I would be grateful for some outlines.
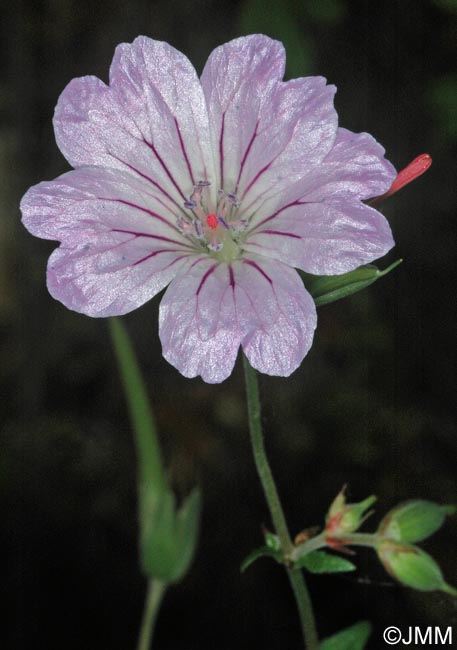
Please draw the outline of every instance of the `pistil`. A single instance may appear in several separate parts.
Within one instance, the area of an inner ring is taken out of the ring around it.
[[[213,209],[210,192],[206,189],[210,186],[210,181],[199,181],[194,187],[189,199],[184,202],[184,207],[190,212],[178,218],[177,224],[182,233],[200,247],[204,246],[219,260],[227,262],[237,258],[240,252],[238,241],[240,234],[246,230],[248,223],[248,219],[237,219],[236,216],[240,203],[236,195],[232,193],[226,193],[222,188],[217,192],[218,201],[216,209]]]

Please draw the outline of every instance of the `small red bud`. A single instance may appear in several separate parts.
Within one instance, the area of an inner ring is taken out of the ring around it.
[[[391,187],[384,196],[385,198],[393,194],[417,178],[428,170],[432,163],[432,160],[429,154],[422,154],[409,163],[409,165],[399,172]]]
[[[420,176],[428,170],[432,163],[432,159],[429,154],[421,154],[412,161],[403,169],[398,173],[389,190],[381,196],[376,197],[369,202],[369,204],[374,205],[389,197]]]

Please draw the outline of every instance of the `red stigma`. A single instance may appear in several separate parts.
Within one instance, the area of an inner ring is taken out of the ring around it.
[[[206,222],[209,228],[213,229],[213,230],[217,228],[218,226],[218,220],[216,214],[212,213],[206,217]]]

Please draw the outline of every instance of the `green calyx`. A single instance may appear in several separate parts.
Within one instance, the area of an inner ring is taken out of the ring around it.
[[[380,525],[378,531],[380,535],[384,538],[400,542],[419,542],[429,537],[443,525],[447,516],[454,513],[456,509],[454,506],[442,505],[426,500],[410,500],[400,504],[393,509],[385,516]]]
[[[432,591],[439,590],[457,596],[457,590],[446,583],[443,577],[442,571],[436,561],[424,551],[418,547],[411,544],[404,544],[395,542],[388,540],[384,540],[378,545],[377,550],[378,555],[387,572],[404,585],[422,591]]]
[[[326,517],[326,532],[329,537],[334,538],[340,538],[350,533],[357,531],[362,524],[373,512],[369,510],[376,500],[374,495],[369,496],[361,502],[357,503],[346,503],[344,487],[332,503]]]

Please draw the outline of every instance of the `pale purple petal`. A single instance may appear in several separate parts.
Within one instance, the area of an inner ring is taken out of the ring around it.
[[[173,224],[167,211],[157,198],[150,194],[148,185],[120,171],[87,167],[70,172],[53,181],[41,183],[28,191],[21,203],[24,224],[33,233],[44,238],[60,240],[63,244],[51,256],[48,266],[48,286],[50,293],[68,307],[91,316],[107,316],[123,314],[140,306],[163,289],[176,274],[193,249]]]
[[[366,133],[353,133],[340,127],[333,147],[319,165],[313,166],[303,178],[285,188],[281,194],[263,201],[262,206],[252,218],[250,223],[252,228],[270,219],[275,213],[294,203],[313,202],[337,199],[358,199],[365,200],[374,196],[382,195],[391,185],[396,175],[396,171],[392,164],[384,158],[385,150],[372,136]]]
[[[280,211],[275,217],[259,226],[249,234],[243,246],[245,250],[283,261],[285,263],[310,273],[328,275],[339,274],[350,271],[363,264],[368,263],[386,254],[394,244],[389,224],[383,215],[374,209],[358,201],[340,201],[336,200],[331,202],[296,204]]]
[[[164,357],[186,377],[195,377],[199,375],[208,383],[219,383],[230,375],[234,366],[241,339],[234,302],[234,295],[230,280],[229,268],[227,264],[218,264],[215,260],[205,256],[192,260],[174,280],[168,288],[161,302],[159,316],[159,331]]]
[[[205,258],[195,260],[176,277],[166,292],[160,306],[159,330],[165,358],[186,377],[200,376],[209,383],[218,383],[231,374],[240,343],[253,367],[267,374],[288,376],[298,367],[311,345],[316,324],[316,312],[314,303],[305,289],[296,271],[280,263],[255,256],[249,256],[228,264]]]
[[[235,39],[217,48],[210,54],[202,74],[201,82],[207,103],[210,120],[213,149],[217,156],[217,185],[229,191],[234,191],[239,170],[243,158],[255,131],[261,107],[268,104],[284,74],[285,66],[285,52],[282,44],[261,34]]]
[[[317,321],[315,305],[295,270],[286,265],[254,255],[247,255],[244,259],[234,265],[238,321],[242,334],[242,347],[251,365],[262,373],[281,376],[288,376],[298,368],[311,346]]]
[[[321,201],[330,198],[356,198],[364,200],[380,195],[389,189],[396,176],[396,171],[393,165],[384,157],[385,150],[369,133],[354,133],[343,128],[339,128],[334,146],[319,166],[314,169],[303,181],[300,197],[305,200],[312,202]]]
[[[94,165],[121,169],[146,180],[173,204],[181,205],[195,182],[211,174],[212,160],[206,104],[196,72],[185,56],[167,44],[139,36],[133,43],[118,45],[110,72],[110,87],[93,76],[73,80],[62,93],[56,108],[54,123],[58,145],[72,166]]]
[[[70,309],[94,317],[105,317],[125,314],[139,307],[152,298],[169,283],[187,260],[189,254],[169,247],[152,246],[148,240],[125,234],[115,236],[100,238],[95,242],[83,244],[78,248],[67,248],[63,245],[53,252],[48,263],[47,283],[50,294]]]
[[[305,174],[310,167],[324,157],[331,147],[336,135],[337,117],[333,104],[334,87],[325,85],[325,79],[317,77],[281,82],[284,70],[284,54],[282,45],[264,36],[255,35],[237,39],[217,48],[209,58],[202,76],[202,83],[207,101],[213,137],[213,148],[218,152],[220,185],[227,191],[232,191],[250,205],[261,195],[276,193]]]
[[[278,85],[277,92],[259,118],[259,130],[245,163],[237,192],[243,202],[243,214],[252,214],[259,204],[271,197],[280,195],[293,184],[307,177],[330,151],[337,133],[337,116],[333,103],[335,87],[327,85],[323,77],[309,77],[289,81]]]
[[[172,211],[164,202],[158,193],[153,193],[148,183],[119,170],[107,169],[95,167],[84,167],[67,173],[52,181],[44,182],[30,188],[21,201],[24,225],[33,234],[40,237],[64,242],[69,246],[76,246],[99,233],[120,229],[141,232],[170,240],[181,246],[188,247],[188,242],[182,235],[176,225],[176,220],[181,210]]]

